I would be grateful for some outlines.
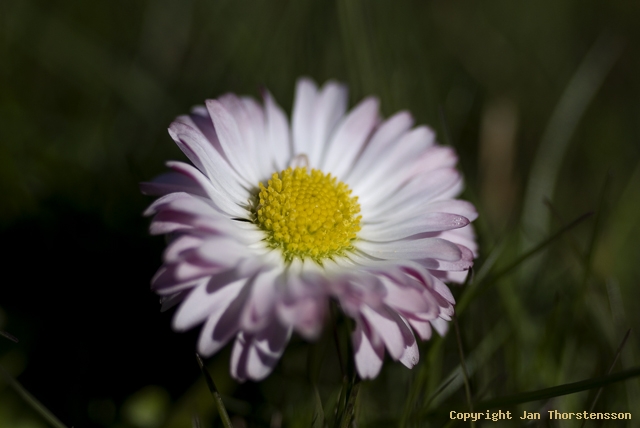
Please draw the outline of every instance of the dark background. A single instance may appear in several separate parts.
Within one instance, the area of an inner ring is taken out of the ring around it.
[[[138,183],[163,172],[166,159],[185,159],[165,132],[173,117],[227,91],[258,97],[260,87],[266,86],[289,114],[296,78],[306,74],[321,83],[331,78],[348,83],[352,105],[366,95],[379,95],[384,115],[408,108],[419,123],[434,126],[442,142],[456,146],[468,187],[465,196],[476,204],[481,215],[476,224],[482,249],[475,273],[504,265],[585,211],[597,213],[512,274],[491,285],[490,291],[474,299],[460,319],[464,347],[482,363],[472,378],[475,392],[489,398],[605,375],[626,329],[638,326],[640,207],[640,3],[626,0],[461,1],[255,1],[153,0],[143,1],[5,0],[0,3],[0,238],[4,276],[0,283],[0,328],[20,338],[18,345],[0,337],[0,364],[67,426],[128,427],[189,426],[194,411],[208,427],[218,423],[194,358],[197,330],[182,335],[170,331],[171,312],[160,314],[158,300],[149,290],[149,280],[160,265],[164,239],[147,235],[148,220],[140,215],[151,199],[138,193]],[[281,418],[292,426],[306,426],[314,402],[302,363],[315,349],[295,338],[277,372],[263,383],[238,386],[228,375],[228,349],[209,362],[237,425],[268,426]],[[427,398],[459,363],[453,334],[421,347],[422,365],[410,372],[389,361],[380,378],[364,385],[359,409],[362,427],[382,420],[392,427],[413,408],[429,407],[424,396],[410,395],[419,388]],[[47,423],[0,379],[0,427],[42,427]],[[607,388],[598,403],[600,411],[640,411],[640,383],[632,380]],[[575,411],[589,408],[594,391],[525,407],[533,412],[545,405]],[[323,403],[330,403],[340,385],[331,354],[319,387]],[[616,370],[638,364],[640,351],[637,328],[626,345]],[[459,388],[442,400],[464,404],[463,390]]]

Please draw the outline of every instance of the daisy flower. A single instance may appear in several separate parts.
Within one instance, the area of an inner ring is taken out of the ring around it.
[[[203,323],[197,350],[204,356],[211,356],[232,340],[231,373],[237,380],[263,380],[277,364],[293,331],[308,339],[318,338],[332,298],[355,323],[352,339],[356,369],[361,378],[373,378],[380,372],[385,352],[411,369],[419,360],[416,338],[429,339],[433,329],[443,335],[454,309],[454,299],[445,282],[463,282],[478,249],[470,223],[478,216],[472,204],[456,198],[463,186],[454,149],[436,144],[433,130],[424,126],[415,126],[411,115],[404,111],[382,120],[377,98],[366,98],[347,113],[347,88],[331,80],[321,88],[305,77],[297,83],[291,123],[269,93],[264,91],[262,105],[251,98],[228,94],[194,108],[190,114],[178,117],[168,128],[171,137],[193,164],[168,161],[171,171],[142,186],[143,193],[161,196],[144,213],[152,217],[151,234],[169,234],[163,265],[152,280],[152,289],[162,296],[165,308],[180,303],[173,319],[173,328],[181,332]]]

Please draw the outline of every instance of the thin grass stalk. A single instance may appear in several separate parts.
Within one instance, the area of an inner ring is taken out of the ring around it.
[[[621,353],[627,342],[631,332],[631,329],[628,329],[617,350],[614,359],[607,372],[607,376],[611,373],[617,362],[621,354]],[[597,392],[593,400],[589,409],[589,413],[593,412],[596,404],[603,390],[603,387],[600,387]],[[586,419],[582,421],[581,427],[585,427]]]
[[[217,409],[223,424],[224,428],[234,428],[231,422],[221,397],[217,388],[207,369],[204,365],[199,355],[196,352],[196,357],[200,368],[205,378],[205,380],[214,400],[215,405]]]
[[[473,414],[473,404],[471,396],[471,391],[469,381],[469,377],[466,366],[460,331],[456,314],[454,313],[453,317],[453,321],[456,334],[457,343],[460,360],[463,376],[465,388],[465,393],[469,410]],[[475,426],[475,421],[472,420],[470,423],[472,428],[476,427]]]
[[[39,414],[54,428],[68,428],[54,415],[38,400],[31,394],[0,365],[0,371],[11,388],[32,408]]]
[[[459,315],[478,294],[485,291],[493,285],[497,284],[498,280],[510,273],[521,264],[532,256],[544,249],[550,244],[556,240],[568,231],[572,229],[593,215],[592,211],[582,215],[530,250],[526,252],[505,268],[490,276],[488,282],[479,283],[464,294],[462,296],[459,302],[456,306],[456,311]]]

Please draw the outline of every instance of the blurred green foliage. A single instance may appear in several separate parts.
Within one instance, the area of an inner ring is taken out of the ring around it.
[[[471,284],[453,290],[457,298],[482,283],[488,290],[475,296],[458,316],[473,400],[484,400],[605,375],[627,328],[640,326],[640,90],[640,2],[581,0],[518,2],[506,0],[365,1],[95,0],[3,0],[0,4],[0,226],[4,248],[18,248],[26,230],[38,230],[46,240],[66,220],[81,214],[94,230],[78,236],[79,247],[57,241],[71,260],[89,243],[112,249],[115,255],[123,243],[147,250],[157,266],[162,245],[145,236],[146,221],[139,216],[149,200],[139,195],[137,184],[162,172],[164,160],[184,158],[165,132],[172,119],[207,99],[228,92],[255,95],[264,85],[290,113],[296,77],[307,74],[321,83],[331,78],[349,83],[352,104],[367,95],[379,95],[385,116],[405,108],[438,131],[440,141],[456,146],[467,184],[466,197],[475,203],[481,215],[476,224],[482,251]],[[154,380],[136,376],[137,367],[119,367],[123,387],[98,391],[91,374],[73,388],[63,384],[43,386],[38,397],[47,404],[47,395],[65,397],[48,407],[69,426],[189,427],[195,413],[202,426],[219,426],[207,390],[195,367],[169,366],[161,352],[149,356],[160,367]],[[228,351],[212,358],[210,368],[236,426],[309,426],[320,401],[328,420],[341,387],[337,358],[330,339],[311,345],[294,338],[277,370],[265,382],[239,386],[228,377]],[[412,372],[390,361],[376,380],[362,384],[357,406],[358,426],[442,426],[448,422],[436,409],[466,405],[455,335],[421,344],[421,363]],[[47,364],[37,351],[39,327],[48,320],[22,314],[27,298],[12,296],[13,282],[0,285],[0,327],[24,339],[17,346],[0,337],[0,363],[17,378]],[[597,411],[630,411],[640,418],[640,382],[636,379],[607,386],[596,405]],[[40,427],[46,424],[5,385],[0,383],[0,426]],[[566,223],[591,210],[596,214],[508,274],[496,279],[493,275]],[[597,392],[593,390],[528,404],[512,409],[587,411]],[[52,254],[38,251],[44,244],[36,239],[11,257],[13,271],[27,272]],[[634,328],[614,371],[638,365],[640,355],[639,331]],[[145,282],[115,281],[106,294],[126,296],[138,287],[152,301]],[[99,339],[116,352],[146,352],[130,347],[119,351],[118,335],[134,334],[117,328],[111,336]],[[307,377],[309,360],[323,355],[315,386]],[[164,381],[166,371],[194,383],[190,389]],[[65,280],[65,269],[50,271],[52,284]],[[67,291],[87,287],[86,281],[67,280]],[[110,363],[93,352],[95,371]],[[51,304],[67,312],[72,304],[61,298]],[[117,273],[121,262],[114,254],[108,268]],[[138,279],[149,277],[148,264],[140,264]],[[29,284],[30,276],[22,273],[21,286]],[[97,322],[97,318],[78,321],[85,326]],[[36,292],[47,283],[29,285]],[[623,426],[592,423],[586,426]]]

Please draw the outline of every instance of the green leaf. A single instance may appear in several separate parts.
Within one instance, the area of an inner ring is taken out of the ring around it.
[[[311,427],[314,428],[325,428],[325,419],[323,407],[319,392],[315,384],[313,388],[314,390],[314,412]]]

